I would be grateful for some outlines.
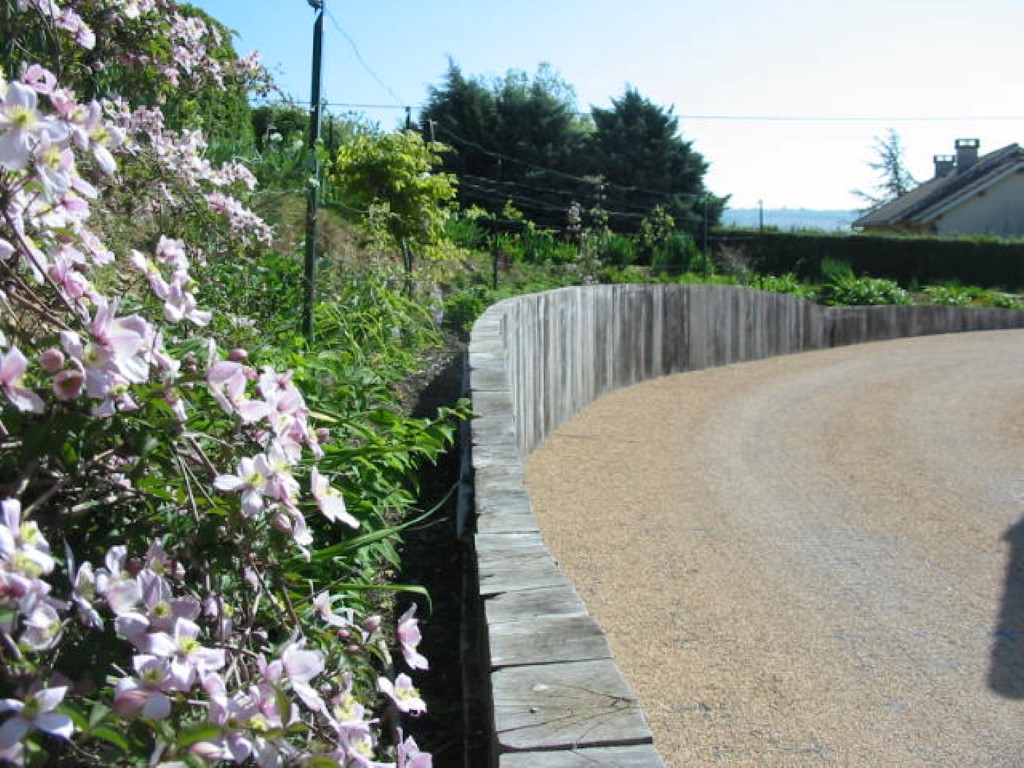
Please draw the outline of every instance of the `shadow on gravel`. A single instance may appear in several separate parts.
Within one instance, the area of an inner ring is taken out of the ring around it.
[[[1006,532],[1003,538],[1010,544],[1010,555],[1007,567],[1005,584],[998,625],[996,629],[988,680],[989,688],[1007,698],[1024,699],[1024,517]]]

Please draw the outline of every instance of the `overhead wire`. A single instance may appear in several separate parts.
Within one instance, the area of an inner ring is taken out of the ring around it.
[[[533,191],[556,194],[566,197],[579,197],[581,189],[559,189],[551,187],[543,187],[510,180],[496,180],[464,173],[459,175],[460,183],[465,179],[469,179],[479,183],[504,186],[514,186]],[[609,185],[605,182],[594,179],[589,182],[590,189],[586,191],[596,194],[601,194],[602,190]],[[617,201],[618,205],[633,208],[639,211],[649,211],[649,206],[629,203],[625,200]],[[651,192],[648,194],[669,198],[676,196],[683,196],[668,192]]]
[[[805,115],[785,114],[781,115],[759,114],[712,114],[683,113],[671,115],[680,120],[734,122],[784,122],[807,123],[876,123],[880,124],[926,122],[954,122],[977,121],[1024,122],[1024,115],[824,115]],[[392,91],[391,96],[397,100],[395,104],[387,104],[348,102],[325,102],[325,106],[366,109],[381,109],[422,110],[427,104],[414,105],[401,103]],[[592,112],[572,112],[575,117],[590,117]],[[298,101],[294,103],[308,106],[309,102]]]
[[[508,194],[471,181],[462,181],[461,185],[470,189],[479,197],[497,202],[511,201],[521,208],[528,207],[532,209],[565,214],[567,210],[565,206],[554,205],[549,201],[542,200],[519,193],[515,194]],[[623,211],[606,208],[602,204],[600,208],[601,212],[611,217],[644,219],[648,214],[630,211]]]
[[[592,185],[600,185],[607,189],[614,189],[627,192],[694,199],[700,199],[704,195],[693,193],[672,192],[660,190],[652,190],[639,187],[619,184],[605,180],[599,180],[594,177],[583,177],[539,165],[488,149],[478,143],[461,136],[446,127],[435,124],[435,129],[442,131],[463,144],[471,147],[486,155],[511,162],[524,167],[545,172],[558,177]]]
[[[358,46],[352,38],[341,26],[329,9],[325,9],[327,15],[334,27],[350,45],[358,62],[362,67],[392,98],[396,103],[397,107],[387,107],[390,108],[396,108],[409,109],[397,95],[393,89],[389,86],[365,60],[360,51]],[[368,104],[366,108],[370,108]]]

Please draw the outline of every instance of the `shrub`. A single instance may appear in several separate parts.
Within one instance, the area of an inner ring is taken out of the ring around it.
[[[0,595],[0,696],[4,701],[0,762],[35,765],[351,764],[376,755],[411,760],[418,750],[410,740],[380,745],[381,723],[426,709],[405,672],[425,668],[414,613],[406,611],[390,633],[380,618],[381,594],[397,588],[376,582],[381,562],[395,562],[394,536],[411,501],[403,485],[418,458],[434,456],[451,436],[446,424],[408,420],[386,404],[392,347],[402,347],[409,307],[378,291],[360,307],[347,297],[331,330],[335,344],[314,349],[281,326],[297,281],[260,300],[259,267],[268,281],[294,276],[279,257],[255,258],[270,232],[242,202],[255,179],[243,165],[210,163],[202,135],[190,125],[170,131],[158,110],[117,100],[76,101],[75,93],[98,92],[92,74],[115,72],[127,94],[137,69],[140,93],[214,89],[233,64],[206,56],[211,28],[165,1],[66,0],[4,4],[4,70],[0,72],[0,297]],[[350,328],[356,307],[377,324]]]
[[[929,303],[938,305],[957,306],[970,306],[976,293],[955,283],[948,283],[943,285],[927,286],[922,290]]]
[[[802,282],[792,273],[788,273],[779,276],[773,275],[754,275],[749,283],[752,288],[765,291],[790,294],[813,301],[816,297],[816,293],[812,287]]]

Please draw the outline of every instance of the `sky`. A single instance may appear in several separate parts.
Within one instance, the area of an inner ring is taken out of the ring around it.
[[[635,0],[325,0],[323,94],[332,112],[361,111],[386,130],[401,126],[408,105],[414,118],[432,86],[441,84],[451,58],[466,76],[497,78],[514,68],[532,74],[544,62],[576,90],[578,110],[607,106],[629,86],[679,118],[680,133],[711,164],[705,182],[715,195],[731,195],[729,207],[852,209],[864,206],[851,190],[871,190],[878,178],[868,164],[876,158],[875,139],[894,129],[903,143],[908,169],[919,182],[934,176],[933,155],[953,153],[956,138],[979,138],[982,154],[1024,140],[1024,43],[1024,2],[1017,0]],[[315,13],[306,0],[190,0],[238,33],[234,43],[240,55],[258,49],[284,92],[308,103]]]

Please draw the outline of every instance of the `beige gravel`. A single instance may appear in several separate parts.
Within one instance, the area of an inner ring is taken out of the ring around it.
[[[803,354],[663,378],[611,394],[586,409],[530,455],[526,478],[542,530],[554,554],[602,627],[651,724],[659,750],[670,766],[1024,766],[1024,631],[1024,571],[1010,584],[1008,530],[1024,518],[1024,331],[1001,331],[884,342]],[[1015,536],[1016,568],[1024,569],[1024,535]]]

